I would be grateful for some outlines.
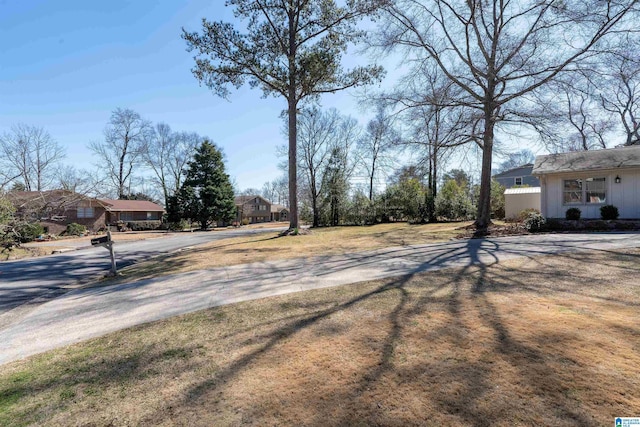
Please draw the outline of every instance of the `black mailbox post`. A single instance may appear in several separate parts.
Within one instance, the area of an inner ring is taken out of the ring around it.
[[[95,246],[99,245],[103,245],[109,242],[109,236],[104,236],[100,237],[91,239],[91,245]]]
[[[116,264],[114,251],[113,246],[113,242],[111,238],[111,233],[108,229],[107,235],[91,239],[91,246],[100,246],[105,247],[109,250],[110,254],[111,262],[111,270],[109,274],[111,276],[117,275],[117,268]]]

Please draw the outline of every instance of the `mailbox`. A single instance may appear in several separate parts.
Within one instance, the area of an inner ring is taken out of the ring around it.
[[[109,242],[109,237],[107,236],[104,236],[100,237],[91,239],[91,245],[95,246],[97,245],[101,245],[105,244]]]

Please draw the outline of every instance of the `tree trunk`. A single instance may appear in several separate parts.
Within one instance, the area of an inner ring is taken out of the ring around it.
[[[491,197],[491,173],[492,155],[494,135],[495,120],[494,115],[494,109],[492,105],[487,103],[484,114],[485,124],[483,139],[483,152],[482,161],[481,182],[477,218],[475,223],[478,230],[486,230],[491,222],[491,211],[490,207]]]
[[[299,227],[297,193],[297,115],[295,99],[295,92],[290,89],[290,98],[288,104],[288,129],[289,137],[288,164],[290,211],[290,229],[295,229]]]
[[[298,208],[297,197],[297,98],[296,89],[297,85],[296,78],[296,66],[295,62],[296,54],[296,34],[294,9],[290,3],[288,22],[289,29],[288,76],[289,81],[288,88],[288,140],[289,144],[288,157],[289,192],[290,204],[290,230],[299,228]]]
[[[369,190],[369,201],[371,202],[373,198],[373,185],[375,169],[375,160],[372,165],[372,169],[370,177]]]
[[[313,227],[318,227],[319,225],[319,215],[317,201],[318,196],[317,195],[315,191],[315,186],[312,186],[312,203],[313,223]]]

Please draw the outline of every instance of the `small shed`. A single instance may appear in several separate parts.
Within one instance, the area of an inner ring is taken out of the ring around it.
[[[541,210],[541,187],[522,187],[520,188],[512,188],[506,189],[504,193],[505,197],[505,219],[516,219],[522,210],[531,209]]]

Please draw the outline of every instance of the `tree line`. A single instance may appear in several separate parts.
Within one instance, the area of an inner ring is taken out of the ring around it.
[[[500,135],[513,133],[526,126],[536,132],[542,141],[557,143],[558,119],[563,116],[580,143],[568,148],[592,148],[591,140],[598,140],[608,125],[590,115],[589,107],[598,104],[603,111],[618,117],[627,135],[626,144],[637,143],[636,107],[627,95],[631,93],[635,100],[635,74],[626,68],[637,69],[635,26],[638,11],[636,0],[529,0],[514,2],[490,0],[356,0],[337,3],[333,0],[231,0],[226,4],[234,10],[235,23],[203,21],[202,32],[182,30],[189,49],[196,52],[194,76],[220,96],[229,97],[231,87],[237,88],[245,84],[262,89],[265,96],[282,96],[287,102],[289,196],[291,203],[291,228],[298,228],[298,109],[323,94],[372,83],[382,79],[383,70],[373,63],[345,70],[340,62],[349,45],[356,44],[387,54],[400,52],[403,66],[409,70],[398,90],[381,96],[394,108],[412,116],[423,127],[414,131],[415,141],[424,145],[430,171],[437,171],[443,147],[474,145],[480,150],[482,163],[475,225],[481,230],[489,226],[491,215],[491,178],[494,155],[500,144]],[[356,23],[366,17],[375,17],[375,28],[367,34]],[[615,79],[614,90],[605,90],[599,79]],[[334,150],[328,158],[340,163],[340,153]],[[558,87],[566,91],[567,97],[558,97]]]

